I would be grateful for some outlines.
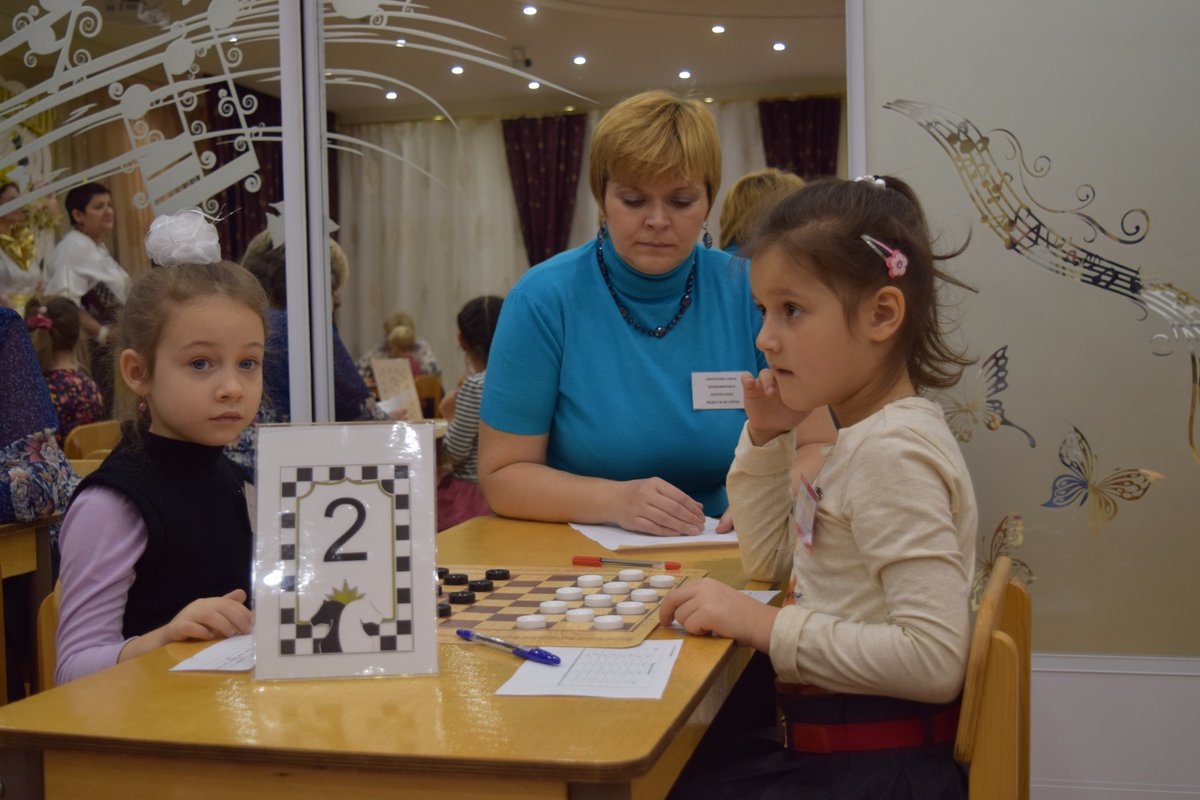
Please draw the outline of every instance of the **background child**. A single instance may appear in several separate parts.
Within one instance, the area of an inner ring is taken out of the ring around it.
[[[448,432],[442,442],[445,452],[455,464],[438,485],[438,531],[443,530],[473,517],[492,513],[479,487],[477,471],[479,412],[488,357],[503,299],[493,296],[482,296],[467,302],[457,316],[458,340],[472,371],[464,380],[459,388],[448,393],[441,403],[441,415],[450,421]]]
[[[389,354],[391,358],[404,358],[408,360],[414,377],[421,375],[421,363],[416,354],[416,338],[414,329],[410,325],[402,324],[393,328],[388,336]]]
[[[60,535],[62,589],[56,678],[62,683],[173,641],[225,637],[251,631],[252,616],[245,604],[251,582],[252,536],[240,470],[221,452],[254,418],[261,398],[266,298],[256,278],[236,264],[220,262],[161,267],[139,275],[118,320],[119,375],[141,401],[119,444],[96,472],[86,477],[72,501]]]
[[[66,297],[33,298],[27,304],[24,315],[60,424],[56,436],[61,447],[66,437],[76,426],[106,419],[102,397],[96,384],[88,373],[82,369],[77,359],[81,328],[78,305]]]
[[[966,465],[937,404],[917,395],[918,389],[952,386],[967,361],[946,343],[939,323],[936,279],[949,279],[936,269],[924,215],[911,189],[897,178],[817,181],[785,198],[767,217],[746,251],[751,260],[751,289],[765,319],[757,343],[770,364],[757,378],[744,375],[747,420],[729,476],[729,496],[747,576],[787,583],[783,609],[761,604],[714,580],[689,582],[666,597],[661,621],[678,620],[692,633],[716,632],[767,653],[778,677],[776,701],[784,717],[784,745],[775,731],[702,745],[673,792],[682,797],[962,798],[967,793],[952,751],[970,634],[968,607],[978,514]],[[792,431],[811,409],[828,403],[840,430],[809,494],[803,486],[795,503],[789,487],[789,468],[795,453]],[[856,726],[854,741],[838,739],[848,723]]]

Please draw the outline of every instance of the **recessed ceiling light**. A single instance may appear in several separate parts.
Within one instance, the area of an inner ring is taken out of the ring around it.
[[[786,49],[786,44],[783,42],[775,42],[772,47],[776,51],[782,51]]]
[[[693,75],[687,70],[683,70],[678,73],[678,78],[685,80],[690,79]]]
[[[705,97],[703,101],[704,103],[709,104],[713,103],[715,98],[711,97]]]
[[[725,26],[718,24],[712,26],[711,31],[716,34],[724,33],[726,30]]]
[[[396,40],[395,45],[398,47],[404,47],[406,44],[406,39],[402,38]]]
[[[536,7],[531,5],[528,5],[523,8],[523,14],[530,16],[538,14],[538,9]]]
[[[564,107],[564,111],[568,112],[572,112],[575,111],[575,107],[573,105],[569,105]]]
[[[456,75],[460,75],[464,73],[464,68],[459,65],[455,65],[451,67],[451,72]]]
[[[528,84],[528,89],[535,90],[540,88],[540,83],[537,81],[530,81]]]
[[[445,116],[441,114],[438,114],[433,117],[434,122],[435,121],[441,121],[445,120]]]
[[[393,100],[397,99],[398,94],[394,91],[388,91],[385,95],[386,100]]]
[[[237,43],[238,41],[238,37],[236,36],[230,36],[228,40],[231,43]]]
[[[587,63],[587,58],[582,55],[576,55],[573,60],[574,64],[578,65],[582,65]]]
[[[333,72],[331,71],[325,71],[324,73],[325,77],[329,77],[333,76]]]

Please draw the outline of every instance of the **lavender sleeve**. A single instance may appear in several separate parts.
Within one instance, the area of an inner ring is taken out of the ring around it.
[[[123,635],[123,620],[127,595],[135,579],[134,567],[147,545],[148,535],[144,522],[135,505],[122,493],[103,487],[89,487],[75,498],[61,528],[59,540],[62,555],[60,613],[57,635],[57,655],[56,682],[61,684],[117,663],[121,651],[128,640]]]

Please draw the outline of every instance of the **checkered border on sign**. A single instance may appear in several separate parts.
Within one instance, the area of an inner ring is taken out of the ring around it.
[[[411,546],[409,476],[410,467],[406,464],[385,464],[381,465],[348,465],[301,467],[291,466],[280,468],[280,552],[277,564],[282,574],[279,602],[279,648],[282,656],[323,655],[314,651],[313,626],[297,620],[298,599],[296,589],[298,558],[294,542],[299,498],[307,495],[315,483],[331,483],[343,480],[377,482],[384,492],[394,498],[394,536],[396,599],[396,619],[381,621],[378,635],[380,652],[408,652],[415,648],[412,633]]]

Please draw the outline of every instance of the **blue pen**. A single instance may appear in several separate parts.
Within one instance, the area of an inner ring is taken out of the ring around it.
[[[466,640],[473,641],[507,651],[522,658],[547,665],[559,665],[561,661],[560,657],[554,654],[537,647],[525,648],[517,644],[467,629],[457,629],[457,635]]]

